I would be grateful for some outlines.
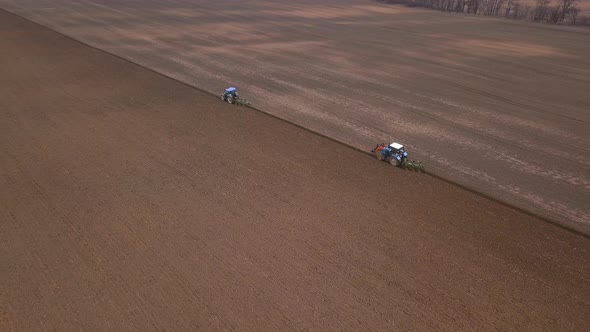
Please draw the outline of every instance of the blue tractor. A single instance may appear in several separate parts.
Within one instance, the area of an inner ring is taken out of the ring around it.
[[[388,145],[383,143],[376,146],[371,152],[375,154],[376,158],[379,160],[388,162],[395,166],[402,166],[406,160],[408,156],[404,146],[398,143],[392,143]]]
[[[238,96],[237,88],[233,87],[230,87],[225,89],[223,94],[221,96],[221,100],[226,101],[231,104],[237,103],[235,102],[239,100],[239,94]]]

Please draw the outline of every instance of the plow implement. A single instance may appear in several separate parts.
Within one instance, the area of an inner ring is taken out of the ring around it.
[[[388,162],[394,166],[402,168],[408,170],[416,171],[425,172],[425,168],[423,164],[419,161],[415,161],[408,158],[408,154],[405,148],[402,144],[394,142],[388,145],[384,144],[386,143],[379,144],[374,148],[371,151],[375,156],[378,160]]]

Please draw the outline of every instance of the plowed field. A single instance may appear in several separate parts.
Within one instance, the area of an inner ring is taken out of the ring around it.
[[[590,316],[590,240],[429,176],[395,169],[354,150],[254,110],[229,106],[208,94],[92,48],[2,11],[0,15],[0,284],[0,330],[259,330],[313,329],[328,330],[584,330]]]
[[[382,4],[367,0],[278,1],[186,0],[115,1],[111,0],[44,0],[22,1],[0,0],[0,6],[80,40],[216,94],[229,84],[237,85],[245,96],[261,109],[367,151],[378,141],[399,141],[407,145],[414,157],[423,161],[432,172],[470,188],[590,234],[590,113],[590,29],[568,27],[454,14]]]

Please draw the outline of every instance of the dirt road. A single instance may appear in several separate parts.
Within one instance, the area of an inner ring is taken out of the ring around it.
[[[154,329],[327,330],[494,330],[583,330],[590,315],[590,243],[588,239],[427,176],[398,170],[336,143],[253,110],[232,107],[207,94],[81,44],[5,12],[0,14],[0,151],[0,330],[150,330]]]
[[[414,156],[426,163],[431,171],[461,184],[590,234],[590,135],[590,97],[590,30],[451,14],[379,4],[366,0],[280,1],[232,1],[171,0],[167,1],[47,0],[22,1],[0,0],[0,6],[91,44],[110,51],[208,91],[218,93],[229,84],[235,84],[259,108],[362,149],[370,149],[375,142],[398,140],[408,145]]]

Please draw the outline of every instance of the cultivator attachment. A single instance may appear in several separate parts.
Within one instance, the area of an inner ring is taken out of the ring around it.
[[[400,167],[404,169],[413,171],[417,171],[425,173],[425,168],[423,164],[419,161],[416,161],[408,159],[404,159],[404,160],[400,165]]]
[[[233,103],[236,105],[243,106],[247,107],[252,105],[251,104],[247,99],[239,98]]]

